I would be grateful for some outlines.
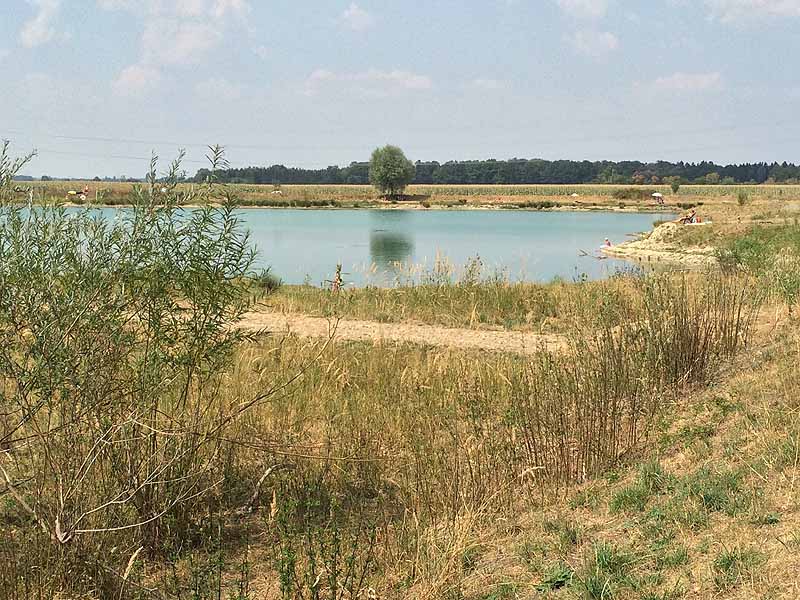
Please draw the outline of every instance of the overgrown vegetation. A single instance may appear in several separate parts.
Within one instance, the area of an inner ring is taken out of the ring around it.
[[[248,397],[231,398],[220,393],[220,378],[247,335],[233,326],[254,301],[248,281],[254,254],[235,215],[232,199],[224,196],[221,209],[208,207],[184,213],[176,206],[174,193],[180,170],[180,157],[156,186],[156,158],[152,160],[147,186],[136,189],[136,205],[113,222],[87,211],[71,212],[62,207],[0,205],[0,445],[3,451],[0,472],[23,538],[9,537],[9,544],[55,544],[54,565],[62,570],[64,560],[82,560],[64,570],[102,567],[103,539],[134,540],[151,557],[183,547],[198,526],[213,491],[223,481],[221,455],[230,426],[275,391],[267,384],[252,388]],[[213,168],[224,165],[221,148],[210,149]],[[199,195],[216,193],[212,176]],[[13,171],[22,163],[3,161],[1,168]]]
[[[800,225],[793,223],[770,227],[756,226],[729,240],[718,251],[718,258],[725,269],[741,269],[759,278],[765,289],[769,290],[774,296],[787,303],[791,311],[800,297]]]
[[[117,223],[55,206],[28,208],[3,204],[0,225],[0,431],[2,435],[0,507],[0,596],[30,598],[349,599],[360,598],[479,599],[524,597],[678,599],[691,590],[696,596],[751,597],[756,590],[776,597],[786,587],[766,571],[800,547],[787,505],[772,500],[793,493],[800,436],[797,412],[796,340],[782,338],[766,349],[744,353],[762,294],[750,275],[621,277],[605,282],[533,286],[486,280],[475,265],[456,280],[444,269],[418,287],[332,293],[303,287],[281,288],[270,274],[250,274],[252,255],[226,193],[213,185],[213,168],[202,190],[220,206],[182,212],[156,182],[154,164],[150,184],[138,191],[140,202]],[[446,324],[558,330],[569,340],[564,349],[526,357],[378,343],[348,343],[272,335],[252,339],[234,327],[241,313],[253,306],[255,288],[273,292],[266,301],[288,309],[313,307],[326,316],[388,314]]]
[[[642,300],[640,282],[633,276],[621,276],[603,281],[574,283],[558,282],[547,284],[511,283],[501,274],[485,274],[479,259],[473,259],[458,276],[448,265],[442,263],[419,275],[421,283],[415,284],[413,278],[394,287],[349,288],[336,292],[311,286],[284,286],[266,301],[271,309],[330,317],[338,317],[395,322],[413,321],[459,328],[501,328],[512,330],[547,332],[564,332],[573,328],[577,322],[593,327],[602,323],[617,324],[629,319],[640,309]]]

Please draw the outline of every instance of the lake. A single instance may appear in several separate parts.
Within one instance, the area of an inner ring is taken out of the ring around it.
[[[546,282],[558,278],[571,280],[584,274],[590,279],[604,278],[629,265],[623,261],[598,259],[581,255],[582,251],[595,255],[606,236],[615,244],[630,240],[629,234],[650,230],[654,220],[666,218],[664,213],[546,212],[512,210],[432,211],[418,210],[337,210],[249,209],[240,212],[259,250],[259,266],[269,268],[286,283],[320,285],[333,277],[337,263],[343,264],[344,280],[349,285],[387,285],[421,279],[422,273],[444,263],[453,265],[456,278],[471,259],[480,257],[484,277],[502,271],[512,280]]]

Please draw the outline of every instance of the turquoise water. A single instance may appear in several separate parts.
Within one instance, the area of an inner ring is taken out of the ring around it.
[[[629,240],[629,234],[650,230],[654,220],[664,218],[664,213],[544,212],[508,210],[484,211],[362,210],[290,210],[250,209],[241,212],[259,250],[259,266],[268,267],[286,283],[308,283],[320,285],[333,277],[337,263],[342,263],[345,283],[352,285],[389,285],[422,277],[422,272],[433,268],[437,261],[453,265],[454,277],[458,277],[467,263],[477,255],[481,258],[483,276],[503,271],[510,279],[543,282],[559,278],[571,280],[584,274],[590,279],[603,278],[629,266],[622,261],[598,259],[581,255],[582,251],[594,256],[607,236],[614,244]]]

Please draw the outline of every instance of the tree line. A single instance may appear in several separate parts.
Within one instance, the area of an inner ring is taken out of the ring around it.
[[[705,161],[696,163],[659,161],[651,163],[636,161],[586,161],[529,159],[427,162],[417,161],[413,184],[581,184],[602,183],[625,184],[657,184],[680,183],[688,184],[783,183],[800,183],[800,166],[788,163],[766,162],[723,165]],[[228,168],[217,173],[218,180],[227,183],[262,184],[352,184],[365,185],[370,183],[368,162],[352,162],[347,167],[331,166],[321,169],[305,169],[280,165],[262,167]],[[200,169],[194,177],[195,182],[205,181],[210,173],[207,169]]]

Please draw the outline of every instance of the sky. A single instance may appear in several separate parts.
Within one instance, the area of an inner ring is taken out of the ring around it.
[[[232,166],[282,164],[309,168],[367,160],[372,149],[389,142],[400,146],[412,160],[441,160],[531,158],[589,160],[800,161],[800,72],[795,67],[800,51],[800,0],[341,0],[4,0],[0,28],[0,137],[11,140],[14,152],[39,151],[25,173],[36,176],[143,176],[152,151],[166,164],[183,147],[188,152],[183,167],[191,174],[204,165],[205,145],[221,143]]]

